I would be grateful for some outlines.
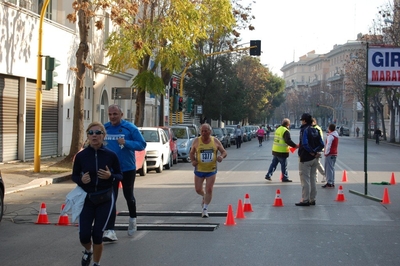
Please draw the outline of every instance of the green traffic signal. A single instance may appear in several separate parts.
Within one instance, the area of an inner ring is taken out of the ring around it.
[[[60,65],[60,62],[54,58],[49,56],[46,56],[45,61],[46,79],[45,90],[51,90],[52,88],[56,88],[58,85],[58,83],[54,81],[54,77],[58,76],[57,75],[57,72],[54,71],[56,67]]]
[[[187,113],[191,113],[193,109],[194,99],[190,97],[188,98],[187,99],[187,106],[186,111]]]

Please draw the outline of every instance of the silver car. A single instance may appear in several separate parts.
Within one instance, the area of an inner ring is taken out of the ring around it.
[[[190,158],[189,154],[191,149],[194,138],[196,137],[187,126],[183,126],[173,125],[175,126],[170,126],[170,127],[174,134],[177,139],[178,153],[178,159],[180,159],[186,162],[190,162]]]

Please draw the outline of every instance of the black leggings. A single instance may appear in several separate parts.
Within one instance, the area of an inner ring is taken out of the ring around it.
[[[136,218],[137,217],[136,208],[136,202],[133,191],[134,191],[134,186],[136,175],[136,170],[133,170],[129,171],[123,172],[123,177],[122,184],[124,197],[126,201],[128,208],[129,212],[129,216],[132,218]],[[113,211],[109,221],[106,228],[107,230],[112,229],[114,228],[116,217],[116,204],[114,204]],[[118,182],[114,182],[113,186],[115,197],[115,203],[116,203],[118,196],[119,184]]]

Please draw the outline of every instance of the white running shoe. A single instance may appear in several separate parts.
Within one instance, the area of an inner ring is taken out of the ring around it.
[[[136,230],[137,232],[137,227],[136,218],[131,219],[130,217],[129,221],[128,232],[127,232],[129,236],[132,236],[133,235]]]
[[[118,239],[114,230],[106,230],[105,232],[104,230],[103,237],[103,241],[106,242],[113,242],[118,240]]]
[[[209,215],[207,209],[203,209],[202,214],[202,218],[209,218]]]

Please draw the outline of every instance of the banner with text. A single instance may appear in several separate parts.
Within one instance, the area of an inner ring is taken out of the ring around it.
[[[391,48],[377,47],[373,47],[368,49],[368,85],[385,86],[400,86],[400,48]]]

